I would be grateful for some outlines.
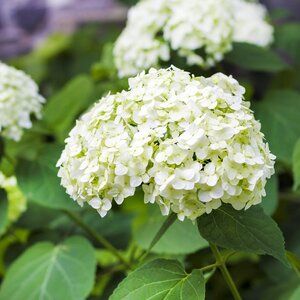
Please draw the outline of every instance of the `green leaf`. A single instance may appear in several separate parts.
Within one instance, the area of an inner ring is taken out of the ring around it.
[[[289,300],[299,300],[300,298],[300,286],[297,288],[296,289],[292,294]]]
[[[112,300],[130,300],[153,299],[176,300],[174,299],[197,300],[205,299],[205,283],[203,275],[200,270],[193,270],[191,274],[187,274],[179,262],[174,260],[157,259],[146,264],[129,274],[120,284],[109,299]]]
[[[56,164],[62,150],[58,145],[48,145],[35,161],[21,160],[18,165],[16,171],[18,181],[20,188],[28,200],[49,208],[64,209],[78,209],[78,207],[75,203],[66,193],[65,189],[60,184],[60,180],[57,175],[58,169],[56,168]]]
[[[267,215],[271,215],[275,212],[278,205],[278,179],[276,175],[274,175],[267,181],[266,188],[266,198],[265,196],[262,200],[261,206],[263,207],[264,211]]]
[[[295,190],[299,188],[300,184],[300,139],[299,139],[296,144],[294,149],[293,156],[293,166],[294,184],[294,188]]]
[[[294,147],[300,135],[299,116],[300,118],[300,95],[298,92],[290,90],[277,90],[268,93],[264,99],[255,105],[255,110],[257,118],[261,121],[262,127],[262,131],[265,133],[266,139],[270,146],[271,151],[280,159],[291,164],[291,159]]]
[[[252,44],[242,43],[234,43],[232,51],[231,51],[225,56],[225,60],[244,69],[252,71],[277,72],[284,70],[288,67],[277,54],[273,52],[269,49],[258,46]]]
[[[199,235],[197,228],[190,220],[186,220],[182,222],[177,219],[172,226],[167,230],[151,251],[151,252],[163,254],[185,254],[192,253],[200,249],[207,247],[208,243]],[[154,208],[150,210],[150,215],[145,219],[143,224],[141,224],[134,234],[135,241],[137,242],[140,247],[146,250],[149,248],[152,241],[166,219],[161,213],[158,208]]]
[[[4,233],[8,222],[8,203],[7,196],[5,190],[1,189],[1,186],[0,189],[0,236]]]
[[[293,268],[295,272],[298,276],[300,279],[300,259],[296,256],[297,255],[289,251],[286,251],[286,256],[289,262]]]
[[[0,164],[1,162],[5,152],[4,149],[4,141],[2,137],[0,135]]]
[[[157,243],[176,220],[177,219],[177,215],[175,213],[171,213],[165,220],[160,228],[156,234],[151,242],[147,251],[150,252],[151,250]]]
[[[230,205],[223,205],[209,214],[205,214],[198,218],[198,228],[201,235],[210,242],[222,247],[240,251],[251,252],[259,254],[267,254],[272,256],[287,264],[287,261],[285,256],[284,239],[282,233],[276,223],[271,217],[266,215],[261,207],[257,206],[252,207],[247,210],[240,211],[236,210]]]
[[[294,61],[298,63],[300,63],[300,34],[299,36],[300,28],[300,23],[287,23],[277,27],[275,33],[275,41],[276,45],[279,49],[283,50],[288,54],[289,54]]]
[[[93,90],[93,84],[91,80],[88,76],[84,75],[79,75],[73,79],[59,92],[50,98],[44,110],[44,120],[49,127],[54,131],[60,140],[63,140],[72,127],[75,123],[75,119],[87,108],[91,101],[90,97]]]
[[[0,291],[0,299],[21,300],[28,299],[33,300],[37,299],[40,300],[52,299],[59,300],[76,300],[85,299],[89,294],[93,287],[96,267],[96,262],[94,250],[88,241],[81,237],[71,237],[61,244],[55,245],[49,242],[44,242],[38,243],[25,251],[10,267],[6,275]]]

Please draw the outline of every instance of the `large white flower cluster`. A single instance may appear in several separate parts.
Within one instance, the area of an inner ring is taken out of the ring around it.
[[[185,217],[192,219],[219,207],[222,203],[230,203],[236,209],[247,208],[260,202],[265,193],[266,179],[273,174],[274,156],[269,152],[268,145],[264,143],[263,135],[260,131],[260,123],[255,120],[248,102],[243,100],[244,88],[240,86],[236,80],[221,73],[216,74],[209,78],[191,76],[187,72],[174,68],[168,69],[150,69],[148,74],[143,73],[129,80],[130,90],[104,97],[78,121],[66,140],[66,146],[57,164],[60,168],[58,174],[69,195],[81,205],[86,201],[103,216],[111,209],[113,200],[120,205],[126,197],[133,196],[137,187],[142,186],[146,203],[157,203],[165,216],[171,211],[178,213],[178,218],[182,221]]]
[[[34,81],[28,76],[24,72],[20,71],[1,62],[0,63],[0,135],[4,136],[17,141],[21,138],[24,128],[29,128],[32,126],[31,119],[31,115],[35,115],[36,117],[40,117],[41,110],[44,99],[38,92],[38,88]]]
[[[186,59],[187,64],[201,66],[205,68],[209,68],[222,59],[225,53],[231,50],[233,41],[240,41],[252,43],[264,46],[271,42],[273,30],[271,26],[265,21],[266,11],[262,5],[255,3],[249,3],[245,0],[143,0],[129,10],[127,25],[115,44],[114,55],[117,68],[121,77],[134,75],[145,69],[158,65],[163,61],[167,61],[172,57],[173,53]]]

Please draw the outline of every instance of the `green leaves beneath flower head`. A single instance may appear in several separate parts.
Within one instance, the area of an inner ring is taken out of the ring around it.
[[[25,160],[21,160],[17,167],[17,177],[20,188],[28,200],[49,208],[64,209],[78,209],[79,207],[66,193],[63,187],[60,186],[60,180],[57,176],[57,172],[56,163],[59,158],[62,148],[55,145],[48,145],[34,161]]]
[[[174,260],[157,259],[146,264],[129,274],[120,284],[109,299],[112,300],[132,300],[153,299],[176,300],[174,299],[195,300],[200,300],[205,299],[205,283],[203,275],[200,270],[194,270],[188,275],[178,261]]]
[[[168,228],[164,234],[151,251],[151,252],[163,254],[186,254],[191,253],[208,246],[207,241],[202,238],[199,234],[196,227],[190,220],[186,220],[183,222],[176,220],[173,225]],[[147,216],[134,233],[134,237],[139,246],[143,249],[147,250],[156,234],[161,227],[163,223],[166,219],[166,217],[162,216],[158,208],[151,207],[149,215]]]
[[[49,299],[62,300],[76,300],[85,299],[88,295],[93,287],[94,281],[96,262],[94,250],[90,244],[86,239],[79,237],[73,237],[56,246],[49,242],[41,242],[31,247],[16,260],[9,269],[2,285],[0,292],[0,300],[21,300],[25,299],[36,300],[36,299],[43,300]]]
[[[229,205],[224,204],[220,208],[213,210],[210,214],[204,215],[198,218],[198,228],[201,235],[210,242],[222,247],[232,249],[238,251],[251,252],[259,254],[268,254],[287,264],[287,261],[285,255],[284,240],[281,232],[276,223],[269,216],[265,215],[262,208],[258,206],[251,207],[247,210],[241,211],[236,210]]]

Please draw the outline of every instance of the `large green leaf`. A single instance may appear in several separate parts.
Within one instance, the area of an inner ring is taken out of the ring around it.
[[[294,149],[293,156],[293,165],[294,183],[294,189],[295,189],[299,188],[300,184],[300,139],[299,139]]]
[[[65,138],[68,132],[75,123],[75,120],[78,116],[81,113],[87,108],[91,101],[90,97],[92,93],[93,89],[93,84],[91,80],[88,76],[84,75],[79,75],[70,81],[61,91],[50,98],[44,110],[44,120],[51,129],[54,130],[58,137],[62,140]]]
[[[247,210],[240,211],[236,210],[230,205],[222,205],[221,207],[213,211],[209,214],[203,215],[198,218],[198,228],[200,233],[205,239],[222,247],[240,251],[251,252],[259,254],[268,254],[280,260],[285,263],[287,263],[285,255],[284,240],[282,233],[273,219],[264,213],[262,208],[258,206],[251,207]]]
[[[255,105],[255,110],[257,117],[261,122],[262,126],[262,130],[265,134],[271,150],[278,158],[289,163],[290,163],[295,144],[300,135],[300,128],[299,124],[300,116],[300,95],[298,92],[290,90],[278,90],[271,92],[261,101]]]
[[[4,233],[8,220],[8,202],[6,193],[0,186],[0,236]]]
[[[266,185],[266,198],[265,196],[262,200],[261,206],[263,207],[265,213],[269,215],[271,215],[275,212],[278,205],[278,179],[276,175],[273,175],[268,181]]]
[[[205,299],[205,283],[202,272],[199,270],[193,270],[191,274],[187,274],[179,262],[174,260],[157,259],[146,264],[129,274],[120,284],[109,299],[112,300],[140,300],[144,299],[169,300],[181,299],[188,300],[200,300]]]
[[[63,243],[58,245],[54,245],[48,242],[42,242],[35,245],[26,250],[12,265],[9,269],[6,275],[0,291],[0,300],[22,300],[26,299],[35,300],[35,299],[42,300],[50,299],[61,300],[76,300],[85,299],[90,293],[94,283],[96,264],[95,254],[94,250],[88,241],[81,237],[71,237]]]
[[[191,253],[208,246],[208,244],[199,234],[196,226],[190,220],[186,220],[182,222],[177,219],[168,229],[157,243],[150,252],[165,254],[186,254]],[[150,209],[150,214],[139,227],[134,234],[134,238],[137,243],[141,247],[146,250],[149,248],[152,241],[166,219],[166,217],[162,216],[158,208]]]
[[[277,54],[273,52],[269,49],[258,46],[252,44],[242,43],[234,43],[233,48],[225,57],[226,61],[227,61],[244,69],[253,71],[276,72],[282,71],[288,67]]]
[[[48,145],[35,161],[21,160],[17,167],[16,171],[19,185],[24,194],[28,200],[50,208],[63,209],[78,209],[78,207],[70,197],[66,193],[64,188],[60,184],[60,180],[57,176],[58,169],[56,167],[56,163],[59,158],[62,149],[58,146],[54,145]]]

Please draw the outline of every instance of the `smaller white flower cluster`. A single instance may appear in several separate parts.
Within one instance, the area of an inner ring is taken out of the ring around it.
[[[265,47],[273,42],[273,36],[274,30],[272,26],[266,21],[268,15],[266,7],[261,4],[254,2],[250,2],[243,0],[231,0],[233,7],[235,24],[234,29],[233,40],[236,42],[246,42],[251,44],[255,44],[259,46]]]
[[[127,25],[117,41],[114,50],[115,61],[120,77],[135,75],[141,71],[157,66],[163,61],[168,61],[174,53],[186,59],[188,65],[196,65],[209,68],[222,59],[225,53],[231,50],[233,41],[253,43],[261,46],[265,46],[271,43],[273,34],[273,27],[266,22],[266,9],[261,4],[249,2],[245,0],[143,0],[129,10]]]
[[[194,219],[201,215],[219,207],[222,203],[230,203],[236,209],[247,208],[260,202],[265,193],[266,180],[273,174],[274,157],[263,140],[263,135],[260,131],[260,124],[255,120],[252,112],[249,108],[249,103],[243,100],[244,88],[240,86],[236,80],[221,73],[216,74],[209,78],[193,77],[188,73],[175,68],[157,70],[151,69],[148,74],[143,73],[129,80],[130,90],[104,97],[88,112],[79,120],[66,140],[66,146],[57,165],[60,169],[58,174],[69,195],[81,205],[86,201],[103,216],[111,209],[113,200],[120,205],[126,197],[133,196],[137,187],[142,186],[146,203],[157,203],[166,216],[172,209],[181,221],[185,218]]]
[[[41,114],[42,105],[45,101],[43,97],[38,92],[38,88],[35,82],[27,75],[23,72],[0,62],[0,135],[4,136],[17,141],[21,138],[24,128],[29,128],[32,126],[31,115],[34,115],[39,118]]]

